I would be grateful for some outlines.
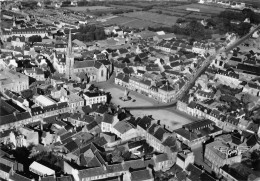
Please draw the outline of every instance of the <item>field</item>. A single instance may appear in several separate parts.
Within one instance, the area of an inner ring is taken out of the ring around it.
[[[124,16],[138,19],[146,21],[150,21],[151,22],[166,25],[174,25],[176,23],[177,17],[171,16],[160,14],[150,12],[146,12],[140,11],[139,12],[127,13],[123,14]]]
[[[210,6],[201,4],[187,4],[189,5],[185,5],[173,7],[171,9],[174,11],[182,10],[186,10],[186,8],[191,8],[200,9],[200,13],[216,14],[218,14],[226,9],[223,8],[214,6]]]
[[[109,6],[114,7],[115,7],[115,8],[124,10],[125,9],[130,9],[137,10],[141,10],[142,8],[132,6],[128,5],[113,5],[113,4]]]
[[[89,10],[90,11],[101,10],[105,10],[114,9],[112,7],[100,6],[84,6],[80,7],[67,7],[65,8],[73,11],[84,11]]]
[[[150,26],[154,26],[153,27],[161,25],[161,24],[156,23],[148,21],[138,19],[131,17],[122,16],[118,16],[107,20],[104,24],[105,25],[117,25],[129,27],[136,28],[146,28]]]

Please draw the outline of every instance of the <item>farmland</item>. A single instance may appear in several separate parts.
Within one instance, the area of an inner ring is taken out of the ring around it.
[[[200,4],[188,4],[190,5],[185,5],[173,7],[171,8],[173,11],[177,10],[175,11],[182,10],[186,10],[186,8],[191,8],[200,9],[201,14],[202,13],[215,14],[219,14],[220,12],[225,10],[224,8],[213,6],[206,5]]]
[[[115,17],[108,19],[107,20],[104,24],[105,25],[117,25],[129,27],[136,28],[146,28],[150,26],[158,26],[162,24],[160,24],[148,21],[141,20],[136,18],[123,16],[115,16]]]
[[[175,24],[177,19],[179,18],[172,16],[171,16],[160,14],[150,12],[146,12],[140,11],[139,12],[127,13],[123,14],[123,16],[134,18],[146,21],[149,21],[155,23],[162,24],[167,26],[171,25],[170,26]]]
[[[112,7],[100,6],[84,6],[80,7],[67,7],[65,8],[73,11],[88,11],[86,10],[90,11],[103,10],[108,10],[113,9]]]

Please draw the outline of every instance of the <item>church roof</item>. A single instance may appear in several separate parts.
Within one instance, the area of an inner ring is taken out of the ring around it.
[[[94,59],[93,61],[86,60],[84,61],[75,61],[74,66],[74,68],[81,68],[90,67],[94,67],[95,63]]]
[[[85,60],[83,61],[75,61],[74,66],[74,68],[83,68],[90,67],[94,67],[98,69],[102,66],[102,63],[98,62],[100,61],[90,60]]]

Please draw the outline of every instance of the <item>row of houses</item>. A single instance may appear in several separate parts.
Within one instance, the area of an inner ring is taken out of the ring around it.
[[[154,81],[132,77],[129,78],[129,76],[122,74],[118,74],[118,75],[115,79],[115,84],[125,87],[130,90],[135,91],[141,94],[143,94],[159,101],[167,103],[167,102],[171,102],[174,100],[177,93],[180,89],[184,86],[185,82],[184,80],[177,81],[175,87],[166,83],[166,85],[160,85],[158,88],[154,82]]]
[[[178,101],[177,106],[178,109],[186,113],[195,117],[208,119],[212,121],[219,127],[225,131],[241,130],[245,130],[246,129],[248,125],[247,124],[248,122],[243,121],[243,117],[245,116],[245,112],[242,110],[238,111],[236,115],[227,115],[216,109],[213,109],[200,103],[193,102],[193,101],[188,104],[184,103],[185,102]]]

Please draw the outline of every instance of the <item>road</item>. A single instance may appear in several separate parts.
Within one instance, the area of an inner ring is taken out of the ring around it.
[[[125,109],[132,110],[144,110],[163,109],[172,107],[176,106],[178,100],[181,99],[194,84],[197,79],[207,68],[216,57],[219,54],[224,52],[228,52],[236,47],[242,43],[247,39],[251,37],[252,34],[260,28],[260,25],[257,26],[257,27],[231,45],[225,48],[222,48],[219,50],[213,55],[207,58],[206,59],[203,63],[202,65],[196,72],[190,80],[181,90],[176,97],[175,100],[170,103],[167,103],[163,105],[151,106],[143,106],[129,107],[125,107]]]

